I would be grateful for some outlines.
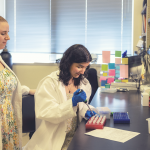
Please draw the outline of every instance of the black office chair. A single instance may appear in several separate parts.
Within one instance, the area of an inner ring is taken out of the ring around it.
[[[91,101],[95,94],[98,88],[97,74],[97,70],[93,68],[90,68],[88,71],[88,75],[87,79],[88,79],[91,85],[92,89],[92,93],[89,100],[89,105],[91,102]]]
[[[22,131],[23,133],[27,133],[30,132],[29,136],[31,139],[31,137],[35,131],[35,111],[34,109],[35,105],[34,100],[34,96],[32,95],[25,95],[27,96],[23,96],[22,99],[22,120],[23,124]]]

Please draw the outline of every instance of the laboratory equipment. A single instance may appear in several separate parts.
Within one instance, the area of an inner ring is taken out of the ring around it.
[[[144,106],[149,106],[149,94],[146,92],[142,93],[141,94],[141,105]]]
[[[113,112],[113,117],[114,123],[118,124],[120,123],[123,124],[121,123],[125,124],[129,124],[130,123],[130,119],[128,113],[129,112]]]
[[[113,93],[114,93],[118,90],[115,88],[100,88],[100,92]]]
[[[106,119],[110,119],[110,115],[111,111],[108,107],[96,107],[97,110],[99,115],[102,116],[106,116]]]
[[[88,107],[91,112],[92,112],[92,113],[94,117],[94,113],[93,112],[87,103],[87,100],[84,101],[84,102]],[[78,93],[78,94],[84,91],[81,89],[80,90]]]
[[[97,115],[93,116],[90,118],[86,124],[86,129],[103,129],[104,125],[106,121],[106,116],[102,116]]]
[[[145,119],[148,121],[148,131],[150,135],[150,118]]]

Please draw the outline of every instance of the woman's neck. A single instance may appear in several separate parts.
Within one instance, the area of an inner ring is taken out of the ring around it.
[[[70,85],[74,83],[74,81],[72,77],[68,82],[68,85]]]

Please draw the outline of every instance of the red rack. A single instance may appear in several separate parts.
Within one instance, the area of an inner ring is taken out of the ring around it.
[[[90,118],[86,124],[86,129],[103,129],[103,127],[106,121],[106,116],[99,116],[101,117],[98,116],[94,116]]]

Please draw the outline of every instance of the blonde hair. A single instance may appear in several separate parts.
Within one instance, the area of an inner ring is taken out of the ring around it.
[[[0,22],[7,22],[6,19],[4,19],[1,15],[0,17]]]

